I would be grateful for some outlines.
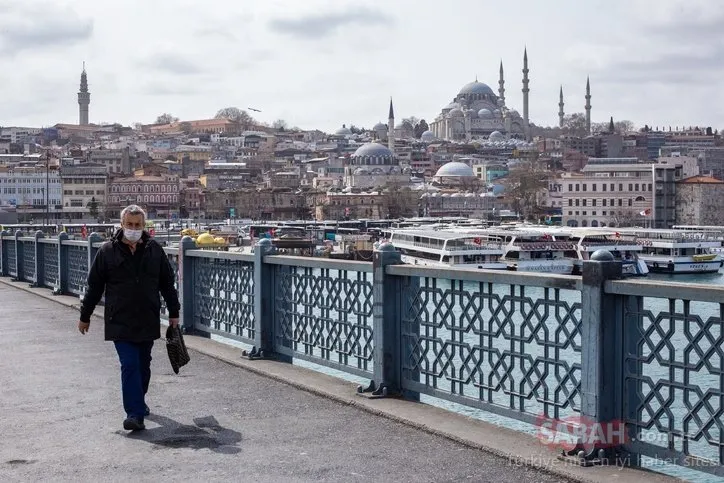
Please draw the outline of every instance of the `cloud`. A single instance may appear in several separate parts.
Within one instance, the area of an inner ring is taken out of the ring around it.
[[[152,81],[146,84],[141,89],[141,93],[145,95],[156,96],[186,96],[198,94],[199,90],[178,83],[173,81],[165,82]]]
[[[204,72],[198,65],[198,59],[194,59],[184,55],[173,52],[157,52],[139,61],[139,65],[144,68],[152,69],[159,72],[163,72],[175,75],[195,75]]]
[[[36,51],[71,46],[92,38],[94,23],[92,19],[80,17],[72,8],[59,6],[52,3],[33,3],[29,2],[17,3],[6,1],[0,3],[0,54],[15,55],[23,51]]]
[[[317,14],[311,14],[294,18],[274,18],[269,23],[270,29],[278,33],[304,39],[313,40],[321,39],[332,35],[343,27],[356,25],[363,26],[388,26],[394,23],[393,18],[386,15],[377,10],[366,8],[359,8],[341,12],[333,12]]]

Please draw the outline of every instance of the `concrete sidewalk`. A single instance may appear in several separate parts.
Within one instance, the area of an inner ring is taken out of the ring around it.
[[[113,345],[102,341],[102,321],[93,319],[90,334],[83,336],[76,330],[78,311],[0,282],[0,411],[3,431],[0,452],[0,481],[202,481],[363,481],[374,479],[423,482],[453,481],[528,482],[570,481],[534,468],[511,464],[509,460],[304,391],[193,351],[191,363],[174,376],[161,340],[154,347],[153,373],[148,402],[152,411],[146,431],[133,434],[123,431],[119,366]],[[664,477],[631,470],[574,468],[569,475],[596,481],[672,481]],[[418,409],[425,405],[396,401]],[[204,339],[202,345],[221,345]],[[431,407],[433,417],[442,411]],[[451,414],[450,422],[463,417]]]

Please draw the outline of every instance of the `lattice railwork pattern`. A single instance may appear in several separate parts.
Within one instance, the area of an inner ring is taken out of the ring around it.
[[[56,288],[59,282],[58,247],[56,244],[41,243],[40,250],[42,251],[43,263],[43,276],[42,285],[52,289]]]
[[[35,242],[27,242],[23,241],[23,261],[22,272],[23,270],[23,280],[30,282],[36,282],[35,263]]]
[[[73,294],[81,296],[85,293],[87,283],[88,269],[88,247],[72,246],[67,246],[68,262],[68,291]]]
[[[197,329],[216,331],[251,344],[254,340],[256,328],[254,310],[254,264],[237,260],[214,259],[195,257],[185,258],[193,264],[193,286],[194,324]]]
[[[15,240],[3,240],[4,247],[7,247],[7,252],[8,274],[13,277],[17,277],[17,260],[16,247]]]
[[[178,254],[166,254],[173,269],[174,277],[174,285],[178,291]],[[168,318],[167,306],[165,301],[161,295],[161,314],[162,318]]]
[[[642,454],[661,457],[661,448],[673,452],[677,457],[690,456],[704,458],[713,464],[695,467],[705,471],[721,470],[724,463],[724,431],[722,427],[724,392],[724,334],[721,327],[724,316],[724,304],[668,299],[646,298],[639,301],[638,310],[628,309],[625,314],[625,326],[632,328],[625,333],[624,347],[629,348],[624,355],[624,409],[626,426],[634,427]]]
[[[533,422],[538,416],[558,417],[580,411],[581,345],[581,308],[579,292],[559,289],[438,279],[425,277],[405,290],[406,306],[402,318],[403,386],[410,390],[443,398],[466,405],[489,409],[515,418]]]
[[[275,351],[292,356],[301,354],[323,365],[342,366],[342,370],[353,369],[366,373],[373,371],[373,326],[372,273],[342,270],[287,266],[275,266],[274,310],[275,322]]]

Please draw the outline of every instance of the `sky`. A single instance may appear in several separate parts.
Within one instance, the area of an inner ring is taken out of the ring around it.
[[[504,62],[507,105],[522,112],[522,52],[527,46],[530,72],[530,121],[538,125],[557,125],[559,87],[563,87],[566,113],[583,112],[586,76],[590,76],[593,122],[629,119],[639,126],[708,126],[724,129],[724,93],[719,82],[724,76],[724,37],[718,32],[724,22],[724,3],[707,0],[518,0],[514,2],[479,0],[216,0],[208,3],[195,0],[0,0],[0,125],[33,127],[78,122],[77,92],[82,65],[85,61],[91,94],[90,121],[94,123],[150,123],[165,111],[184,120],[212,118],[218,109],[231,106],[262,110],[250,113],[265,123],[284,118],[290,126],[332,132],[343,124],[367,127],[386,120],[390,96],[398,119],[413,116],[431,121],[455,96],[462,86],[476,78],[497,90],[499,63]]]

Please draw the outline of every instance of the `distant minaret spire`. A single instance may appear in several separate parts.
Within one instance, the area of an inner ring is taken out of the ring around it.
[[[586,119],[586,131],[589,136],[591,133],[591,107],[592,107],[590,102],[591,98],[590,87],[590,79],[591,78],[587,77],[586,89],[586,93],[585,97],[586,101],[585,109]]]
[[[394,112],[392,98],[390,98],[389,112],[388,119],[388,148],[394,153],[395,142],[394,129]]]
[[[523,119],[525,135],[527,140],[530,140],[529,119],[529,79],[528,75],[529,71],[528,67],[527,46],[524,50],[523,69],[523,87],[522,91],[523,95]]]
[[[558,114],[559,118],[559,127],[563,129],[564,123],[564,97],[563,95],[562,84],[560,88],[559,101],[559,110]]]
[[[80,79],[80,88],[78,93],[79,115],[79,125],[89,125],[89,114],[90,94],[88,89],[87,74],[85,68],[85,62],[83,62],[83,68]]]
[[[499,74],[499,105],[504,107],[505,103],[504,71],[502,59],[500,63]]]

